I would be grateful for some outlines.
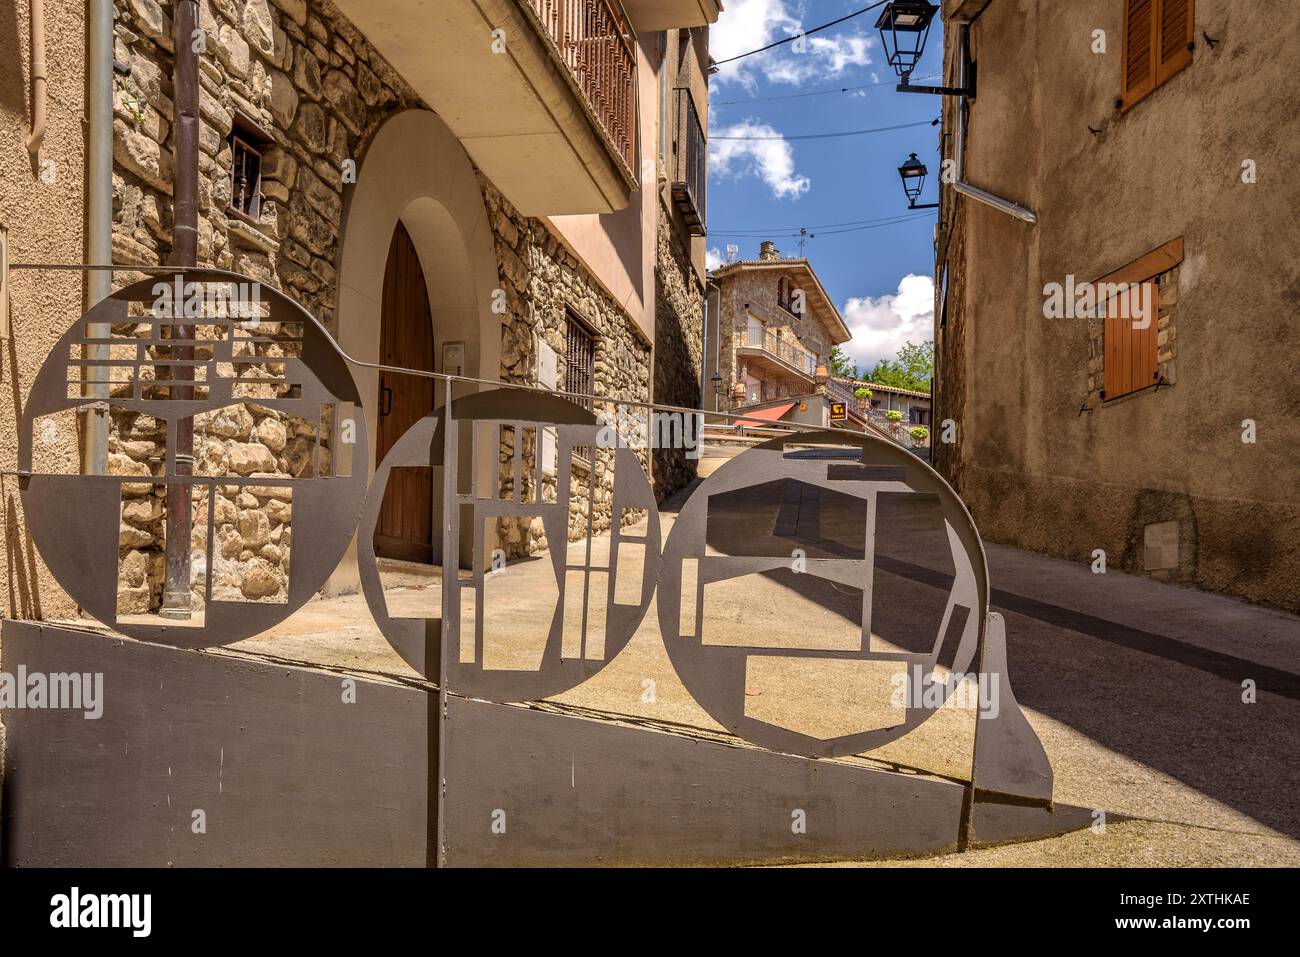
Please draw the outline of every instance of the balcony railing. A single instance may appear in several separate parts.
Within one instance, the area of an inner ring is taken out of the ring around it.
[[[815,375],[817,364],[816,356],[794,343],[783,340],[770,330],[749,329],[745,342],[746,347],[760,350],[776,358],[811,379]]]
[[[637,177],[636,148],[637,107],[635,35],[617,0],[520,0],[535,15],[603,131],[633,177]]]
[[[703,125],[689,88],[679,88],[677,92],[677,129],[675,170],[672,185],[673,198],[692,235],[706,236],[707,142]]]

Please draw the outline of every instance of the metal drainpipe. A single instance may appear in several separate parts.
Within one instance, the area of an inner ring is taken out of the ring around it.
[[[1031,210],[972,185],[964,182],[964,153],[966,129],[967,97],[962,96],[957,105],[958,123],[955,147],[955,181],[952,187],[960,193],[1031,224],[1037,223],[1037,215]],[[969,40],[969,24],[962,24],[960,41],[962,53],[959,59],[960,66],[958,86],[964,88],[968,85],[966,46]]]
[[[45,137],[48,90],[48,79],[46,59],[44,0],[31,0],[30,11],[31,68],[33,121],[32,132],[26,142],[26,147],[34,159],[38,156]]]
[[[88,157],[87,162],[87,259],[92,263],[112,262],[112,134],[114,65],[113,60],[113,0],[90,0],[88,33],[87,86]],[[107,475],[108,406],[109,385],[97,383],[89,386],[89,396],[93,401],[85,422],[82,471],[95,475]],[[87,306],[92,308],[111,294],[112,273],[93,269],[87,276]],[[87,359],[101,362],[109,360],[109,347],[105,345],[88,346]],[[109,338],[109,326],[97,324],[87,331],[93,339]]]
[[[715,357],[714,373],[721,376],[721,349],[723,317],[721,307],[721,294],[720,287],[715,280],[710,280],[708,289],[706,291],[706,300],[711,294],[712,298],[711,313],[714,317],[715,339],[714,345]],[[713,411],[722,412],[723,395],[715,389],[714,394]],[[712,388],[713,383],[709,381]],[[725,382],[725,378],[721,381]]]
[[[178,0],[175,7],[174,36],[174,114],[175,160],[172,254],[169,265],[190,269],[197,264],[197,214],[199,103],[198,57],[192,45],[198,19],[197,0]],[[184,621],[191,617],[192,600],[190,591],[192,522],[191,484],[172,484],[167,487],[166,581],[160,617]],[[193,419],[177,419],[175,437],[175,473],[179,478],[193,475]],[[193,366],[172,366],[172,381],[193,383]],[[182,362],[193,361],[195,351],[191,345],[171,347],[172,359]],[[194,328],[191,324],[178,322],[172,326],[173,339],[192,340]],[[182,401],[191,400],[194,389],[188,384],[174,388],[172,398]],[[183,296],[173,296],[177,319],[184,313]]]

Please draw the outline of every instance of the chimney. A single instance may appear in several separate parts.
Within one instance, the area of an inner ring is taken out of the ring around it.
[[[769,261],[778,260],[782,258],[773,241],[762,241],[760,248],[760,253],[759,257],[760,261]]]

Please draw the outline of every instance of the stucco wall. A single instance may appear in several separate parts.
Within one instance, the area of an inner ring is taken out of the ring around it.
[[[9,228],[11,262],[78,263],[84,261],[83,228],[85,154],[82,123],[84,110],[84,3],[71,0],[47,0],[45,7],[49,84],[47,136],[39,158],[41,165],[34,165],[25,145],[31,125],[30,92],[29,0],[17,0],[0,11],[0,156],[0,223]],[[53,343],[72,326],[84,310],[84,280],[79,272],[12,272],[10,338],[0,342],[0,376],[4,400],[0,404],[0,469],[11,471],[17,467],[18,427],[29,387]],[[9,617],[57,617],[72,613],[75,608],[46,572],[25,530],[16,478],[0,476],[3,548],[0,552],[0,569],[5,585],[4,614]],[[78,437],[69,433],[36,440],[33,454],[37,468],[78,461]]]
[[[1110,567],[1144,571],[1144,529],[1153,523],[1178,521],[1181,547],[1178,567],[1155,576],[1300,610],[1300,409],[1292,392],[1300,374],[1298,231],[1300,184],[1292,174],[1300,119],[1294,108],[1300,86],[1292,68],[1300,5],[1196,0],[1193,64],[1124,115],[1115,106],[1121,90],[1122,2],[1091,0],[1067,5],[1036,0],[994,0],[971,29],[971,46],[979,67],[978,99],[971,108],[965,179],[1037,211],[1036,227],[961,197],[951,248],[948,324],[938,331],[940,387],[935,430],[949,417],[958,425],[958,445],[940,450],[936,460],[970,507],[985,538],[1089,562],[1094,549],[1105,549]],[[1177,303],[1177,357],[1174,384],[1106,403],[1088,387],[1091,327],[1086,320],[1043,318],[1044,284],[1098,279],[1176,237],[1184,237],[1185,257],[1164,299]],[[1242,443],[1244,419],[1257,423],[1258,442]],[[1257,163],[1258,183],[1242,183],[1245,160]],[[1107,53],[1092,52],[1096,29],[1106,31]],[[957,31],[948,30],[947,55],[951,72]],[[948,101],[944,121],[954,130],[954,103]],[[943,218],[954,221],[949,188]]]

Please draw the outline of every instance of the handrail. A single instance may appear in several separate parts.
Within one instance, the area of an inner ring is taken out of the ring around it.
[[[677,91],[677,114],[678,148],[674,185],[684,189],[698,222],[700,236],[706,234],[707,190],[707,139],[700,115],[689,87],[679,87]]]
[[[794,343],[781,341],[772,330],[764,329],[761,336],[754,335],[752,329],[747,336],[743,348],[759,349],[787,363],[809,377],[815,375],[816,365],[816,356],[810,351]]]
[[[606,405],[643,409],[650,411],[734,420],[747,418],[744,413],[728,413],[600,394],[571,392],[495,379],[443,373],[395,366],[359,359],[346,352],[333,334],[307,309],[291,297],[287,300],[321,332],[341,359],[351,366],[444,382],[473,384],[519,392],[557,396],[562,398],[591,400]],[[245,282],[253,281],[248,276],[228,270],[204,267],[153,266],[137,264],[31,263],[10,263],[9,270],[135,272],[144,275],[180,275],[198,273]],[[821,426],[786,421],[782,425],[799,432],[824,432]],[[840,430],[856,435],[870,434],[855,430]]]

